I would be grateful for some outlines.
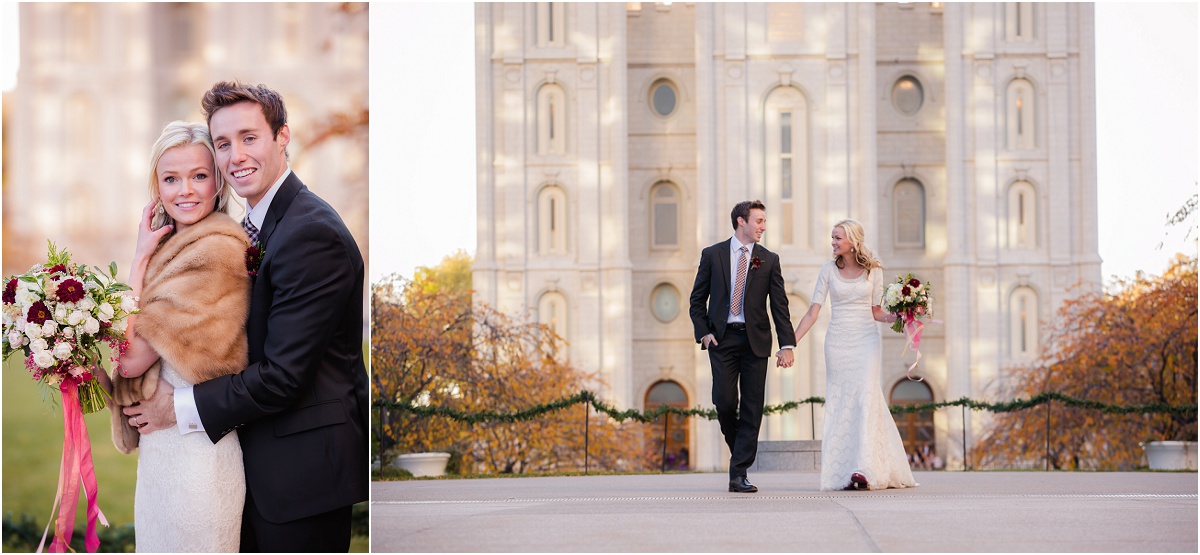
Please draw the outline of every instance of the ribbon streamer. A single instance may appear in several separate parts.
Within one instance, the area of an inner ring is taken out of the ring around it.
[[[901,356],[907,353],[910,343],[917,357],[907,370],[906,375],[907,379],[918,382],[923,381],[923,377],[913,378],[911,374],[918,364],[922,356],[919,350],[919,345],[925,324],[916,318],[912,311],[908,311],[899,315],[905,321],[903,328],[906,338],[905,346]],[[937,323],[941,323],[940,320],[931,320],[931,322]]]
[[[52,507],[52,520],[56,533],[47,551],[54,553],[63,553],[72,551],[69,544],[74,530],[74,524],[79,492],[81,487],[87,500],[85,546],[88,553],[96,552],[100,544],[96,528],[96,521],[107,527],[108,523],[98,504],[98,493],[90,442],[78,395],[78,385],[72,379],[65,379],[60,383],[64,421],[64,435],[63,452],[55,503],[57,517]],[[37,552],[41,554],[50,524],[48,523]]]

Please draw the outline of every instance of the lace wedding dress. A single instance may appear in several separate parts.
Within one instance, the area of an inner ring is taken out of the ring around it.
[[[823,304],[828,294],[832,315],[825,339],[826,385],[825,419],[823,431],[820,484],[821,490],[841,490],[850,484],[852,473],[863,474],[872,489],[900,488],[916,486],[896,425],[882,391],[881,364],[881,342],[879,326],[872,316],[872,306],[880,304],[882,293],[881,271],[877,269],[849,281],[842,277],[834,262],[830,261],[822,266],[811,302]]]
[[[245,483],[242,453],[236,432],[231,432],[214,445],[204,432],[181,434],[173,427],[140,437],[134,519],[137,552],[239,552],[241,520],[245,499]],[[164,361],[161,376],[175,387],[192,386]]]

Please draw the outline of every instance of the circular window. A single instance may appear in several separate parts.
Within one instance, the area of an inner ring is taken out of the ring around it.
[[[652,311],[655,317],[660,321],[666,323],[673,321],[678,316],[680,299],[679,294],[675,287],[669,284],[664,283],[655,287],[652,293]]]
[[[915,115],[921,108],[923,104],[924,98],[923,88],[918,80],[911,76],[905,76],[897,80],[892,90],[892,98],[894,105],[899,112],[906,115]]]
[[[660,116],[668,116],[672,114],[676,108],[677,104],[677,94],[673,84],[669,81],[664,79],[656,82],[651,86],[651,102],[654,112]]]

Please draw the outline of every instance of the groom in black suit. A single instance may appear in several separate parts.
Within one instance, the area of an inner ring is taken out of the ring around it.
[[[255,270],[247,328],[250,366],[238,374],[175,390],[172,400],[162,401],[160,395],[125,413],[139,418],[142,433],[176,425],[181,433],[203,431],[214,443],[236,428],[243,452],[247,489],[241,543],[242,552],[347,552],[350,541],[351,505],[368,499],[368,385],[363,354],[364,263],[355,241],[336,211],[309,190],[288,167],[286,148],[291,139],[283,99],[267,87],[223,82],[215,84],[201,100],[216,150],[216,167],[251,207],[243,224],[252,240],[262,244],[262,257]]]
[[[781,350],[777,354],[777,366],[787,367],[793,364],[794,333],[791,326],[787,299],[778,256],[758,244],[766,227],[765,206],[758,200],[739,203],[731,213],[734,237],[703,249],[690,301],[690,313],[696,341],[709,352],[713,378],[713,399],[722,433],[731,453],[729,468],[729,491],[748,493],[759,490],[747,480],[746,472],[755,460],[764,401],[767,360],[771,354],[772,340],[767,311],[768,303]],[[739,384],[742,399],[739,405]]]

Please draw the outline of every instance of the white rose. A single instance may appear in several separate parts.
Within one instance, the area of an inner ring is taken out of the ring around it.
[[[104,302],[99,305],[99,309],[98,312],[100,321],[108,322],[112,319],[115,314],[115,311],[113,307],[110,303]]]
[[[55,365],[55,360],[53,355],[48,351],[40,351],[33,355],[35,364],[39,367],[44,369],[49,368]]]
[[[35,324],[31,323],[28,325],[26,325],[24,330],[26,334],[30,340],[34,340],[40,338],[42,335],[42,326]]]
[[[120,307],[122,311],[128,314],[131,313],[138,308],[139,299],[135,296],[131,294],[121,295]]]
[[[54,317],[56,321],[61,322],[65,322],[67,317],[68,312],[67,307],[63,304],[59,304],[55,309],[54,313]]]
[[[25,341],[25,336],[21,333],[15,330],[9,332],[8,336],[9,342],[10,347],[14,349],[21,347]]]
[[[48,350],[48,344],[46,339],[42,338],[39,338],[34,340],[30,343],[30,347],[32,351],[36,353]]]
[[[95,302],[92,300],[90,296],[86,296],[76,303],[76,308],[81,311],[89,311],[96,306]]]
[[[17,304],[23,308],[27,308],[34,303],[41,300],[41,295],[34,291],[30,291],[26,289],[19,289],[16,294],[16,298]]]
[[[65,326],[61,332],[62,336],[66,338],[72,338],[75,334],[75,329],[69,326]]]
[[[99,332],[100,328],[100,323],[94,318],[88,318],[84,325],[84,331],[89,334],[93,335]]]
[[[127,329],[128,323],[127,319],[121,319],[114,322],[113,326],[116,331],[122,334],[125,334]]]
[[[54,357],[59,360],[64,360],[71,356],[72,350],[71,345],[67,342],[61,342],[56,344],[53,350]]]
[[[56,334],[58,330],[57,323],[52,320],[46,320],[43,325],[43,336],[50,337]]]
[[[85,317],[82,311],[77,310],[71,312],[68,317],[66,323],[72,326],[78,326],[84,321]]]

